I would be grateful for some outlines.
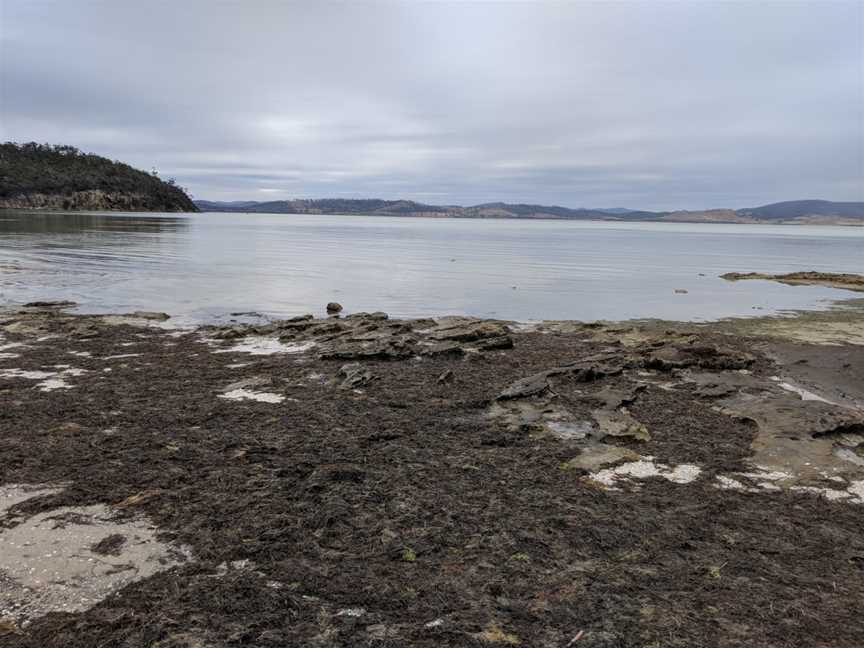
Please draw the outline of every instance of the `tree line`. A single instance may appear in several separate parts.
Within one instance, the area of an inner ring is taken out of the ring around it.
[[[39,194],[68,196],[77,192],[97,190],[111,194],[133,195],[138,197],[142,209],[177,211],[197,211],[185,189],[177,185],[173,178],[163,182],[155,170],[150,173],[136,169],[127,164],[90,153],[83,152],[73,146],[44,144],[33,142],[22,143],[6,142],[0,145],[0,198],[10,198]]]

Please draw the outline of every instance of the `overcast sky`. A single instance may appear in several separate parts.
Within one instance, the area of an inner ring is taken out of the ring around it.
[[[267,200],[297,197],[362,197],[407,198],[434,203],[473,204],[494,200],[580,206],[668,208],[745,207],[798,197],[864,201],[864,14],[861,0],[798,2],[435,2],[290,2],[259,0],[0,0],[2,79],[0,139],[66,143],[175,178],[198,198]]]

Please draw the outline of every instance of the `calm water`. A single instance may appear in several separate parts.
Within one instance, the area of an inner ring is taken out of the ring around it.
[[[0,211],[0,303],[19,303],[37,299],[69,299],[82,304],[81,311],[164,310],[181,323],[224,320],[233,312],[252,311],[278,316],[321,311],[328,300],[343,302],[347,311],[382,310],[401,317],[456,313],[516,319],[619,319],[653,317],[694,320],[758,314],[785,309],[827,307],[831,300],[852,297],[852,293],[816,287],[791,287],[765,282],[727,283],[716,276],[728,271],[784,272],[807,269],[864,273],[864,228],[490,220],[408,219],[374,217],[229,214],[41,214]]]

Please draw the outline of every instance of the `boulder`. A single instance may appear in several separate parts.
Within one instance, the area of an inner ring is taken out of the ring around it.
[[[323,360],[329,360],[333,359],[354,361],[373,360],[403,360],[414,356],[416,341],[411,338],[396,338],[394,339],[384,339],[370,343],[362,344],[351,343],[334,346],[322,352],[319,357]]]

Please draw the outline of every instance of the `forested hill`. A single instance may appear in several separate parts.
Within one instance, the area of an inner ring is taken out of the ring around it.
[[[155,174],[142,171],[123,163],[80,151],[73,147],[31,143],[20,144],[8,142],[0,145],[0,208],[26,208],[74,210],[104,210],[193,212],[199,210],[184,190],[172,180],[164,181]]]

